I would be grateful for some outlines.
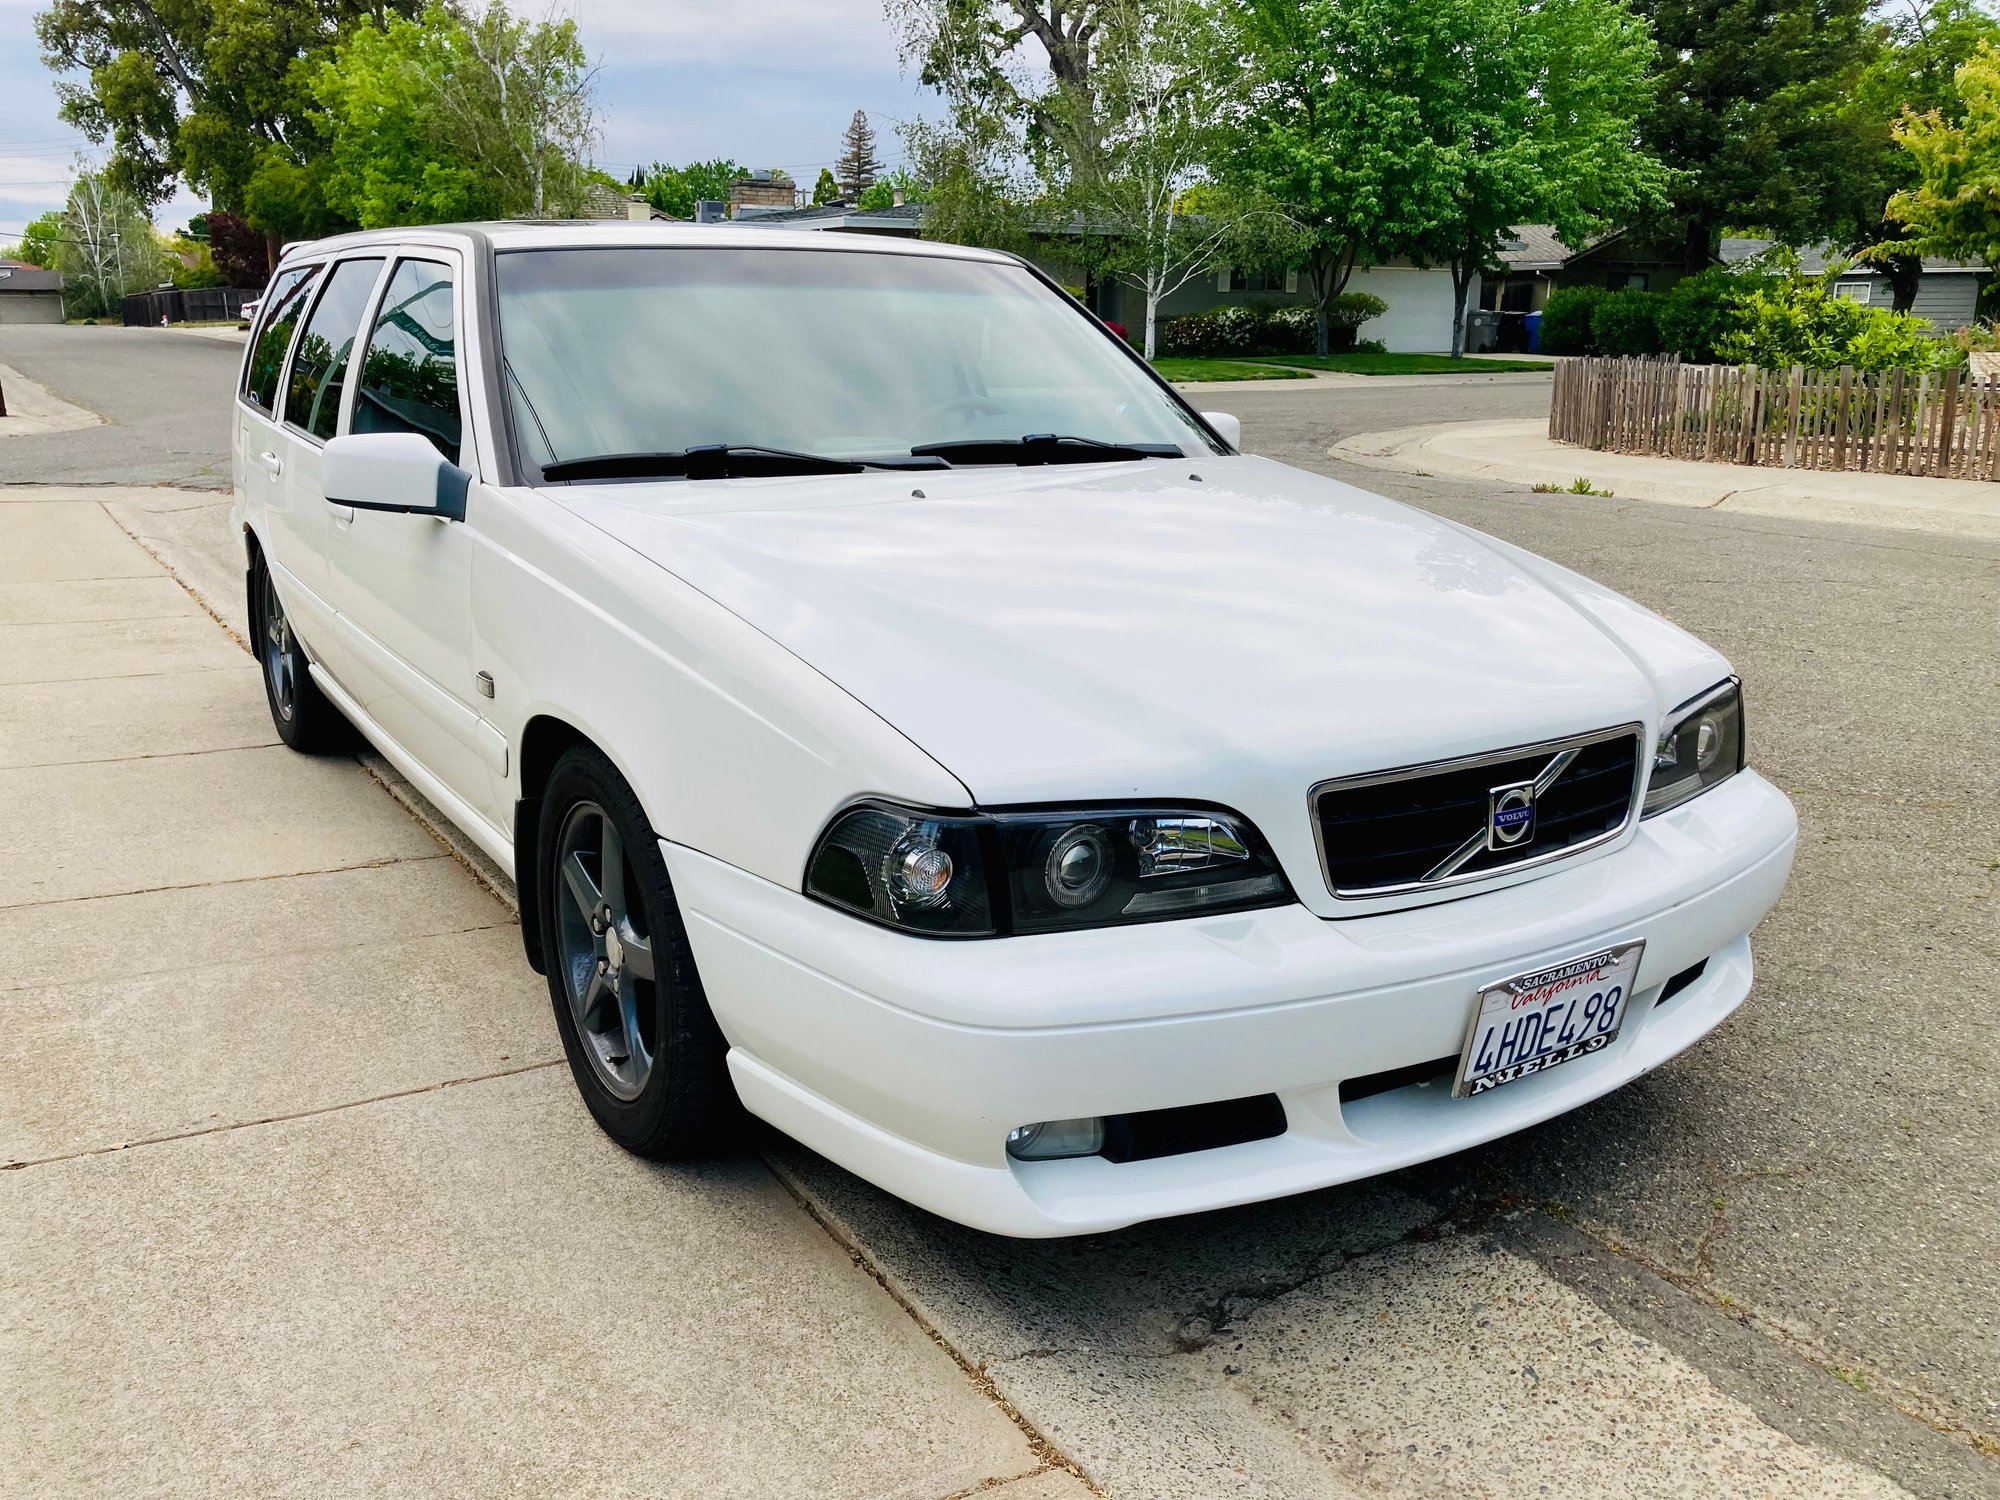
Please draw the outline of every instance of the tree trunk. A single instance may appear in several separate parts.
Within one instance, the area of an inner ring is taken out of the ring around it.
[[[1915,255],[1897,255],[1880,264],[1880,268],[1888,279],[1892,288],[1893,311],[1897,313],[1909,313],[1919,289],[1922,272],[1922,259]]]
[[[1450,267],[1453,284],[1453,312],[1450,357],[1454,359],[1464,358],[1466,305],[1475,262],[1471,254],[1467,253],[1452,260]]]
[[[1146,273],[1145,284],[1146,311],[1144,337],[1144,356],[1150,363],[1156,356],[1157,311],[1160,299],[1160,279],[1157,273],[1149,267]]]
[[[1683,253],[1683,269],[1685,274],[1692,275],[1709,268],[1714,251],[1714,241],[1710,223],[1698,216],[1690,216],[1685,225]]]

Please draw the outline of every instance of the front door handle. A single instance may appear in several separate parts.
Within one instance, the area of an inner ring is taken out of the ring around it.
[[[284,466],[282,459],[272,451],[266,450],[257,455],[257,462],[269,474],[275,478],[282,474]]]

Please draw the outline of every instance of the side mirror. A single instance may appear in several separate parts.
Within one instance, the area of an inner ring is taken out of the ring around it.
[[[1232,414],[1217,412],[1201,412],[1201,416],[1225,441],[1232,450],[1240,450],[1241,434],[1241,424],[1239,418]]]
[[[429,439],[414,433],[372,433],[337,436],[324,447],[321,489],[328,502],[360,510],[427,515],[463,522],[471,474],[446,460]]]

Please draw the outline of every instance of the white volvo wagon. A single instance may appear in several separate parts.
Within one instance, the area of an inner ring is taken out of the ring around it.
[[[661,1157],[704,1150],[741,1106],[880,1186],[947,1217],[1007,1235],[1063,1235],[1301,1191],[1439,1156],[1549,1118],[1659,1066],[1719,1024],[1751,989],[1749,933],[1785,884],[1797,832],[1788,800],[1747,766],[1740,686],[1719,654],[1641,607],[1558,566],[1426,513],[1238,451],[1235,420],[1192,410],[1117,339],[1033,269],[991,252],[734,227],[494,225],[344,236],[291,250],[266,295],[235,404],[236,501],[253,631],[278,732],[302,751],[360,732],[518,882],[527,960],[543,973],[582,1098],[620,1145]]]

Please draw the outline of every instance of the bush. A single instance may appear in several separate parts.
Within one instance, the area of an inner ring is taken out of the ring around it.
[[[1541,330],[1541,352],[1553,355],[1588,355],[1598,353],[1593,331],[1593,319],[1597,306],[1609,295],[1604,288],[1581,286],[1570,288],[1559,288],[1551,294],[1544,309]]]
[[[1387,312],[1387,303],[1379,297],[1364,292],[1344,292],[1328,301],[1329,352],[1346,352],[1356,349],[1358,330],[1362,324]]]
[[[1732,326],[1715,343],[1720,359],[1778,370],[1797,365],[1815,369],[1834,369],[1847,364],[1866,371],[1900,369],[1916,372],[1945,368],[1961,362],[1965,353],[1957,344],[1937,336],[1935,326],[1926,320],[1851,301],[1833,293],[1834,271],[1810,276],[1796,270],[1769,279],[1750,292],[1737,310]]]
[[[1666,292],[1657,313],[1661,352],[1676,354],[1691,364],[1717,362],[1719,341],[1742,319],[1744,306],[1753,291],[1768,281],[1759,274],[1716,267],[1682,279]]]
[[[1242,305],[1228,305],[1216,309],[1207,316],[1212,325],[1216,353],[1227,355],[1251,353],[1257,348],[1262,321],[1258,308]]]
[[[1276,306],[1268,309],[1262,326],[1260,352],[1275,354],[1309,354],[1315,351],[1317,318],[1315,309],[1309,306]]]
[[[1640,290],[1628,289],[1608,294],[1596,303],[1590,324],[1593,341],[1599,353],[1608,356],[1649,356],[1659,353],[1661,348],[1659,316],[1663,295]]]
[[[1214,355],[1218,350],[1219,333],[1213,312],[1180,316],[1165,321],[1158,330],[1157,341],[1161,354],[1186,357]]]
[[[1377,355],[1384,354],[1388,352],[1385,342],[1377,339],[1362,339],[1355,342],[1352,352]]]

